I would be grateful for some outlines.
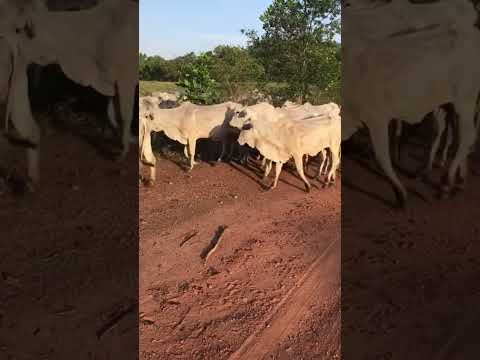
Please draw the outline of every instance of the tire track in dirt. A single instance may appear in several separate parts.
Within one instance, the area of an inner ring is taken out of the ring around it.
[[[332,287],[340,287],[340,263],[341,247],[340,236],[339,232],[333,241],[329,243],[318,257],[309,267],[298,281],[287,293],[284,297],[277,305],[272,312],[243,343],[239,349],[230,356],[229,360],[256,359],[264,359],[268,354],[272,353],[279,344],[290,334],[294,333],[299,326],[301,321],[306,318],[310,308],[318,302],[320,297],[332,293]],[[339,225],[335,224],[332,227]]]
[[[290,334],[309,332],[312,325],[323,335],[331,332],[330,327],[336,327],[336,318],[317,320],[335,306],[330,300],[339,290],[339,283],[326,300],[319,287],[321,275],[304,275],[311,268],[309,274],[318,272],[317,267],[312,265],[340,234],[340,185],[306,194],[290,184],[299,181],[290,172],[285,174],[286,183],[280,183],[279,191],[264,192],[257,188],[250,177],[238,174],[236,170],[225,164],[215,167],[199,166],[193,178],[188,177],[166,161],[162,170],[164,178],[153,187],[140,189],[140,308],[143,318],[140,328],[140,359],[229,359],[252,333],[262,334],[266,317],[276,322],[284,309],[294,308],[299,301],[306,301],[300,312],[287,312]],[[318,344],[315,338],[295,338],[296,357],[339,350],[336,341]],[[217,251],[206,263],[199,256],[219,226],[228,226]],[[192,233],[197,234],[183,245],[178,246]],[[295,292],[303,292],[299,299]],[[279,341],[289,334],[283,333]],[[278,349],[272,348],[272,355]],[[280,310],[279,301],[284,305]]]

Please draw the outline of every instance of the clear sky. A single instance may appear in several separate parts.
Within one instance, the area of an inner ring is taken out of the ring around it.
[[[241,28],[261,30],[261,24],[259,17],[267,8],[272,0],[141,0],[139,4],[140,8],[140,51],[149,55],[158,55],[170,59],[192,51],[196,52],[211,50],[219,44],[246,45],[246,37],[240,33]]]

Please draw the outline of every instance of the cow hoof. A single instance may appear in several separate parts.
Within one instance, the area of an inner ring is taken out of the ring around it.
[[[147,180],[145,183],[146,186],[148,187],[152,187],[155,183],[155,181],[153,180]]]
[[[305,188],[306,193],[310,193],[311,191],[311,187],[306,185]]]

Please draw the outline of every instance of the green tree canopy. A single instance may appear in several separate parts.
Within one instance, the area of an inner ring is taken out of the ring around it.
[[[216,81],[211,77],[209,69],[212,65],[213,60],[211,54],[206,53],[197,57],[193,63],[189,63],[183,66],[181,70],[181,76],[177,85],[185,89],[184,99],[197,104],[211,104],[216,102],[218,98],[217,87]]]
[[[340,32],[340,0],[275,0],[260,17],[264,31],[260,36],[256,31],[248,30],[242,30],[249,37],[249,47],[251,54],[257,58],[265,68],[270,80],[287,83],[290,96],[298,96],[303,101],[309,99],[313,88],[319,89],[325,92],[339,90],[340,72],[340,45],[335,42],[335,38]]]

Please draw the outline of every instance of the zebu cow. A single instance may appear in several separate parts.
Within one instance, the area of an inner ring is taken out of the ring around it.
[[[474,26],[476,16],[472,4],[465,0],[458,0],[441,4],[421,5],[403,4],[408,8],[404,15],[413,14],[411,26],[402,28],[397,26],[397,30],[381,38],[370,38],[367,33],[362,43],[363,34],[355,33],[356,22],[368,27],[364,12],[344,11],[342,15],[349,27],[348,33],[350,37],[344,36],[343,77],[344,84],[342,118],[351,123],[346,127],[351,129],[364,123],[368,128],[376,157],[392,185],[399,205],[404,208],[407,196],[405,188],[393,170],[389,148],[388,126],[392,118],[411,123],[417,123],[428,113],[442,104],[452,103],[458,116],[458,149],[449,167],[447,182],[443,192],[448,192],[455,184],[457,174],[464,179],[466,174],[466,158],[476,136],[474,121],[475,107],[480,84],[480,32]],[[370,19],[373,25],[379,15],[372,11]],[[393,9],[398,9],[403,6],[395,0]],[[393,20],[398,14],[392,10],[390,14]],[[410,19],[406,16],[400,18],[407,23]],[[390,5],[383,6],[387,13]],[[451,13],[444,10],[450,6]]]
[[[158,98],[149,97],[151,98],[141,98],[139,102],[139,142],[138,140],[139,148],[139,174],[141,174],[142,164],[148,166],[150,174],[148,180],[149,184],[151,185],[155,182],[156,176],[156,159],[153,153],[151,142],[152,142],[150,124],[153,118],[151,114],[155,107],[159,107],[159,102]]]
[[[231,126],[242,129],[238,140],[241,145],[246,144],[256,149],[266,158],[276,163],[276,171],[275,180],[269,189],[274,189],[277,185],[283,164],[293,157],[298,172],[306,187],[306,191],[310,192],[311,186],[304,173],[303,160],[304,155],[316,156],[321,150],[328,148],[332,149],[333,165],[327,181],[334,180],[335,176],[334,172],[338,163],[338,158],[340,143],[340,117],[335,114],[325,114],[321,116],[312,117],[308,119],[289,116],[278,116],[277,121],[265,121],[265,113],[260,112],[252,106],[247,108],[236,114],[230,122]]]
[[[141,99],[143,108],[140,115],[147,121],[146,129],[150,132],[164,132],[167,137],[180,143],[186,146],[184,152],[189,162],[191,171],[196,163],[194,159],[196,148],[196,143],[198,139],[210,139],[222,142],[222,151],[218,161],[226,154],[227,141],[229,136],[233,130],[229,127],[228,123],[237,109],[241,108],[240,104],[230,102],[214,105],[196,105],[189,102],[182,103],[179,107],[168,109],[160,109],[158,105],[158,98],[148,97]]]
[[[80,85],[93,87],[98,92],[110,98],[115,117],[110,122],[121,125],[121,141],[123,148],[119,157],[126,157],[131,139],[130,131],[135,99],[135,92],[138,81],[138,56],[136,52],[138,48],[138,3],[133,1],[104,0],[94,7],[77,11],[49,11],[43,0],[0,0],[0,38],[7,40],[13,55],[13,71],[6,117],[6,133],[12,132],[8,127],[10,120],[19,137],[29,146],[29,178],[35,183],[38,179],[38,147],[40,139],[39,128],[32,116],[28,94],[27,66],[32,62],[41,65],[58,64],[67,77]]]
[[[249,109],[255,112],[259,121],[266,122],[276,122],[286,120],[299,119],[303,119],[321,115],[323,112],[314,110],[311,105],[308,109],[303,105],[297,105],[288,101],[280,108],[276,108],[272,105],[265,102],[249,106],[237,112],[237,116],[244,110]],[[272,167],[272,160],[263,156],[262,162],[262,166],[264,169],[264,179],[268,177]]]

